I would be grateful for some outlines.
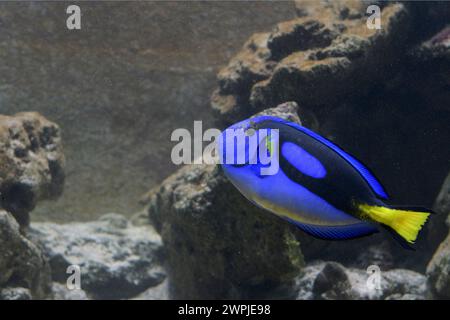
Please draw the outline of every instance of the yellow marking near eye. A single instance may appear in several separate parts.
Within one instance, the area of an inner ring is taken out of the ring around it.
[[[269,152],[269,156],[270,154],[271,156],[274,149],[274,142],[271,137],[270,132],[269,133],[266,137],[266,147]]]

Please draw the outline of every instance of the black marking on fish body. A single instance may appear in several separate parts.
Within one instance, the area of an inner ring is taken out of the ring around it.
[[[299,184],[331,204],[336,208],[345,212],[359,217],[353,203],[357,202],[376,205],[381,205],[382,202],[378,199],[376,195],[367,182],[352,165],[335,152],[328,147],[307,134],[288,125],[273,121],[267,120],[257,124],[256,125],[258,129],[266,128],[279,129],[280,168],[291,180]],[[282,146],[284,142],[290,142],[297,145],[320,161],[326,170],[326,175],[322,178],[317,178],[311,177],[303,173],[293,166],[281,153]]]

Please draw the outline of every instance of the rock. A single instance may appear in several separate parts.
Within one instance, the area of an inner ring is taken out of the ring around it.
[[[429,288],[427,284],[427,277],[424,275],[414,271],[403,269],[391,269],[393,270],[385,271],[381,270],[381,289],[382,293],[379,295],[385,299],[389,296],[396,294],[400,294],[406,298],[410,295],[414,296],[420,299],[427,299],[429,296]],[[367,288],[364,288],[363,292],[367,292]],[[371,296],[368,293],[367,296]]]
[[[449,109],[448,104],[450,100],[450,93],[448,89],[450,82],[450,25],[447,24],[450,17],[450,12],[446,20],[447,25],[433,33],[422,42],[410,49],[407,56],[411,64],[407,67],[417,66],[417,72],[423,75],[417,82],[414,89],[422,95],[427,97],[427,105],[433,106],[436,111],[441,112]]]
[[[158,285],[150,288],[145,291],[132,299],[133,300],[168,300],[170,299],[169,290],[169,282],[167,279]]]
[[[293,102],[286,102],[279,105],[275,108],[270,108],[256,114],[255,117],[258,116],[263,115],[276,117],[281,118],[288,121],[293,122],[300,124],[302,124],[302,122],[298,115],[299,113],[299,107],[297,103]]]
[[[446,299],[450,299],[450,233],[445,240],[441,243],[428,265],[427,270],[427,274],[429,277],[429,282],[431,289],[436,296],[440,298]]]
[[[394,269],[387,271],[381,270],[380,277],[379,287],[368,287],[368,279],[371,274],[365,270],[350,268],[346,268],[341,264],[334,262],[322,262],[318,261],[308,265],[304,270],[304,274],[296,280],[299,289],[297,299],[329,299],[333,300],[350,299],[368,299],[372,300],[389,299],[426,299],[428,296],[428,288],[425,276],[414,271],[402,269]]]
[[[9,288],[9,287],[0,290],[0,300],[31,300],[32,296],[29,289],[18,287],[20,288]]]
[[[29,221],[29,212],[34,209],[37,201],[47,199],[54,199],[62,193],[64,178],[64,157],[62,150],[60,131],[58,126],[37,113],[28,112],[9,116],[0,115],[0,207],[12,213],[21,225],[27,225]]]
[[[69,290],[66,285],[60,283],[54,282],[52,284],[52,290],[53,300],[89,300],[89,299],[85,291],[81,289],[77,289]]]
[[[417,247],[420,255],[406,251],[395,245],[389,250],[396,267],[410,268],[423,273],[432,255],[449,232],[444,223],[450,209],[450,199],[447,195],[450,189],[450,177],[441,185],[442,178],[448,175],[448,160],[450,156],[450,149],[441,147],[450,139],[449,113],[450,93],[448,89],[450,82],[450,59],[447,40],[449,29],[445,26],[430,34],[419,36],[414,31],[412,37],[413,44],[404,47],[403,70],[379,88],[376,95],[371,95],[369,99],[361,99],[351,102],[354,96],[343,102],[336,102],[325,117],[320,117],[320,131],[363,162],[373,171],[383,184],[390,195],[392,203],[416,205],[431,208],[439,214],[431,216],[417,242]],[[414,133],[418,123],[428,123],[419,134]],[[426,16],[425,12],[420,12],[421,19]],[[438,199],[434,201],[439,190],[441,190]],[[415,24],[420,24],[424,20],[417,20]],[[326,260],[330,258],[319,257]],[[363,104],[364,110],[360,109]]]
[[[301,276],[296,279],[297,296],[296,299],[299,300],[313,300],[314,298],[313,287],[318,274],[322,271],[323,267],[323,262],[319,261],[314,261],[307,264],[304,268]]]
[[[226,123],[235,122],[269,106],[276,105],[285,101],[296,101],[307,109],[314,108],[325,105],[330,106],[338,99],[343,98],[350,94],[362,94],[377,80],[382,80],[388,77],[392,67],[391,60],[406,40],[409,23],[408,9],[401,3],[390,3],[382,6],[382,30],[367,28],[366,3],[362,1],[329,2],[296,1],[297,6],[301,11],[300,18],[279,23],[271,32],[255,34],[245,44],[242,49],[218,75],[219,87],[212,96],[212,107],[217,113],[220,120]]]
[[[419,69],[424,76],[418,81],[414,88],[418,92],[426,98],[428,108],[434,105],[435,113],[444,119],[448,119],[448,114],[450,98],[450,93],[448,89],[450,82],[450,25],[447,25],[433,33],[423,41],[410,50],[409,56],[412,66],[419,66]],[[450,213],[450,173],[448,173],[446,178],[443,182],[438,195],[433,205],[433,210],[438,214],[433,216],[429,224],[427,237],[429,252],[434,253],[441,242],[442,243],[448,234],[449,228],[445,225],[445,221]],[[435,13],[445,17],[446,24],[450,18],[450,7],[442,7]],[[448,136],[444,131],[441,133],[444,138]],[[423,70],[430,70],[431,75],[427,76],[427,72]],[[436,121],[430,121],[430,123],[436,123]],[[448,157],[444,152],[444,157]],[[437,257],[432,259],[436,261]],[[441,114],[444,111],[448,112]]]
[[[1,295],[4,299],[23,298],[29,296],[38,299],[46,298],[50,293],[50,269],[47,261],[42,254],[38,247],[25,237],[21,232],[18,224],[12,215],[3,210],[0,210],[0,285]]]
[[[413,50],[413,55],[416,55],[417,58],[422,60],[422,62],[433,59],[446,59],[447,63],[450,58],[450,24],[439,31],[430,38],[421,43],[418,47]]]
[[[443,174],[448,170],[449,149],[442,149],[450,137],[448,119],[450,63],[448,57],[448,7],[436,4],[376,3],[381,9],[381,30],[369,29],[367,25],[367,1],[296,1],[299,18],[279,23],[272,31],[256,34],[245,43],[242,49],[218,75],[218,87],[212,95],[211,103],[219,122],[224,125],[241,120],[260,110],[283,101],[295,101],[303,107],[300,113],[306,126],[335,142],[364,163],[375,173],[391,196],[392,203],[430,207]],[[432,218],[421,238],[417,242],[417,249],[425,253],[419,257],[395,244],[389,235],[382,234],[343,243],[328,243],[301,237],[302,251],[307,259],[333,260],[364,269],[369,260],[377,260],[375,251],[391,259],[382,263],[382,267],[387,269],[393,266],[424,272],[431,254],[447,233],[436,228],[443,228],[439,216]],[[433,125],[424,126],[423,132],[416,131],[417,123],[425,122]],[[306,113],[313,122],[304,121]],[[434,21],[430,26],[425,27],[427,21]],[[434,170],[421,170],[424,166]],[[437,239],[428,241],[429,236]]]
[[[224,126],[239,121],[260,110],[284,101],[295,101],[303,108],[300,112],[303,124],[333,141],[370,168],[385,187],[394,203],[431,207],[443,175],[448,173],[449,149],[442,148],[450,138],[448,107],[450,100],[449,82],[450,66],[446,47],[448,31],[448,6],[436,3],[413,4],[393,2],[376,2],[382,8],[382,30],[367,29],[367,1],[296,1],[299,18],[279,23],[272,31],[255,34],[244,45],[242,49],[218,75],[218,86],[211,98],[212,109],[216,111],[218,126]],[[302,250],[305,256],[312,259],[333,260],[345,258],[350,252],[349,262],[353,261],[366,248],[385,240],[391,242],[389,251],[398,267],[409,268],[423,272],[431,254],[447,233],[435,231],[432,220],[417,245],[419,249],[427,253],[420,256],[408,253],[383,234],[349,243],[334,246],[338,251],[308,250],[306,245]],[[427,234],[438,237],[432,242],[427,241]],[[422,130],[417,130],[417,123],[430,124],[421,126]],[[322,247],[328,247],[328,243],[322,243]],[[346,250],[351,247],[357,250]]]
[[[394,294],[385,298],[385,300],[423,300],[427,298],[425,297],[420,295],[412,294],[403,294],[405,295],[399,294]]]
[[[312,290],[316,298],[321,298],[329,300],[336,299],[351,299],[353,295],[351,290],[352,288],[349,278],[345,269],[342,265],[334,262],[327,262],[324,266],[315,279]]]
[[[393,268],[395,264],[389,244],[385,240],[379,244],[369,246],[367,249],[360,251],[354,263],[349,265],[356,268],[367,267],[373,265],[377,265],[383,270],[388,270]]]
[[[65,283],[69,276],[66,272],[69,265],[79,265],[81,272],[81,288],[96,299],[128,298],[136,295],[150,287],[158,285],[165,279],[165,273],[161,265],[163,257],[161,239],[149,226],[134,226],[123,216],[116,214],[108,214],[95,221],[83,223],[70,223],[61,225],[53,223],[34,223],[30,232],[35,240],[41,244],[44,252],[49,259],[52,270],[52,276],[54,281]]]
[[[293,233],[294,228],[277,217],[258,208],[245,199],[224,176],[220,167],[204,165],[189,165],[182,168],[163,182],[160,187],[151,191],[148,196],[150,217],[162,237],[167,256],[168,271],[171,282],[171,296],[177,299],[201,299],[260,298],[267,297],[274,298],[295,296],[294,280],[303,267],[303,260],[299,245]],[[298,119],[293,104],[287,104],[276,110],[268,110],[289,119]],[[280,114],[282,108],[286,113]]]
[[[59,127],[37,113],[27,112],[9,116],[0,115],[0,209],[0,223],[0,277],[0,283],[1,295],[3,299],[42,299],[50,296],[50,269],[47,261],[40,249],[27,238],[26,229],[29,223],[29,214],[39,200],[53,199],[61,195],[64,179],[64,157],[62,149]]]
[[[269,61],[270,55],[270,51],[267,47],[270,34],[268,33],[256,33],[245,43],[242,50],[238,54],[238,55],[231,59],[228,65],[228,68],[220,70],[217,76],[222,93],[233,93],[239,91],[243,91],[243,88],[250,89],[253,84],[270,76],[276,63]]]
[[[450,214],[450,173],[445,180],[435,202],[434,207],[433,205],[434,210],[440,214],[445,217],[448,217]]]
[[[431,248],[432,252],[435,252],[437,248],[444,240],[449,233],[449,226],[446,221],[450,215],[450,173],[446,178],[442,185],[441,189],[437,197],[433,206],[433,209],[437,214],[432,217],[429,228],[430,231],[427,238]]]

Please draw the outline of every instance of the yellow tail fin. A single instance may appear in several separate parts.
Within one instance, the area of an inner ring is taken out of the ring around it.
[[[431,212],[424,212],[396,209],[380,206],[374,206],[362,204],[357,207],[362,211],[362,216],[369,219],[388,226],[398,233],[403,238],[409,243],[414,244],[420,230],[427,220]]]

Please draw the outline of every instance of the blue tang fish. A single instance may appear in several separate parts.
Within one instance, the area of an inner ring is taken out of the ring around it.
[[[375,233],[380,225],[389,230],[402,245],[409,247],[415,242],[419,232],[432,212],[428,209],[415,207],[397,207],[386,204],[388,196],[381,184],[363,164],[334,144],[318,134],[300,125],[272,116],[257,116],[237,123],[222,132],[219,144],[219,155],[225,175],[246,198],[255,204],[294,224],[307,233],[318,238],[334,240],[355,238]],[[266,132],[266,142],[258,144],[258,150],[264,147],[267,154],[278,152],[278,171],[274,174],[262,174],[261,169],[269,166],[259,160],[260,154],[249,148],[250,142],[246,140],[245,149],[240,149],[234,146],[236,154],[230,163],[226,157],[226,151],[230,146],[226,133],[232,130],[243,130],[246,139]],[[277,132],[278,138],[274,145],[271,132]]]

